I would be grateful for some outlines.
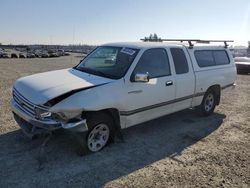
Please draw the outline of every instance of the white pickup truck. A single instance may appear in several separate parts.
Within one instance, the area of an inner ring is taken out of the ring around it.
[[[81,132],[87,149],[93,152],[99,151],[122,129],[188,108],[197,108],[202,115],[210,115],[214,110],[215,106],[219,104],[222,91],[228,88],[233,87],[236,79],[236,67],[232,56],[225,42],[225,46],[193,45],[193,41],[189,41],[189,47],[186,43],[153,42],[117,43],[102,45],[94,50],[76,66],[72,68],[36,74],[18,79],[14,84],[11,105],[15,119],[27,136],[31,137],[42,132],[62,128],[73,131]]]

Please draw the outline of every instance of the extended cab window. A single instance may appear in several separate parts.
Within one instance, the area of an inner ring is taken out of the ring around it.
[[[228,57],[227,52],[224,50],[199,50],[194,52],[195,56],[195,57],[199,66],[202,67],[212,66],[219,65],[223,65],[231,63]]]
[[[188,72],[189,71],[188,64],[185,54],[183,50],[184,49],[178,48],[171,48],[171,50],[170,48],[171,54],[173,58],[176,74],[183,74]]]
[[[166,52],[165,49],[158,48],[156,49],[150,49],[145,51],[141,57],[134,71],[134,74],[139,73],[148,73],[150,78],[154,78],[159,77],[166,76],[171,74],[170,70],[168,57]]]

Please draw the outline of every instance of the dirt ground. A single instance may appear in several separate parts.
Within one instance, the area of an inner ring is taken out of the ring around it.
[[[62,131],[57,132],[49,141],[45,149],[46,159],[41,158],[41,147],[44,137],[31,141],[24,136],[13,119],[9,104],[13,82],[20,77],[40,72],[71,67],[79,61],[79,57],[70,56],[50,59],[0,59],[0,187],[104,187],[233,187],[250,187],[250,75],[238,75],[236,89],[224,94],[221,100],[221,104],[216,109],[214,114],[209,117],[199,117],[191,109],[180,112],[127,129],[123,131],[125,142],[116,142],[110,145],[100,152],[81,157],[76,153],[78,145],[69,133]]]

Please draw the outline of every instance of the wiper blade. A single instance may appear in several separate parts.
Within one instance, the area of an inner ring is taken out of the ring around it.
[[[109,78],[111,79],[115,79],[117,78],[113,75],[108,74],[101,71],[88,68],[84,67],[74,67],[75,69],[80,71],[85,72],[87,73],[96,75]]]
[[[107,77],[108,78],[115,79],[116,77],[114,75],[108,74],[98,70],[93,70],[93,72],[100,76]]]
[[[84,67],[72,67],[75,69],[83,72],[90,73],[90,70],[92,70]]]

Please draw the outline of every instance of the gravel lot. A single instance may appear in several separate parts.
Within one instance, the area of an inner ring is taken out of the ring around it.
[[[13,119],[9,104],[13,82],[20,77],[40,72],[71,67],[79,61],[80,57],[70,56],[66,57],[43,59],[0,59],[0,169],[0,187],[104,187],[212,187],[250,187],[250,75],[238,75],[236,89],[224,94],[221,100],[221,104],[216,109],[213,115],[205,118],[197,116],[192,110],[187,110],[127,129],[123,131],[125,142],[116,142],[98,153],[80,157],[76,152],[79,148],[77,143],[69,133],[60,131],[53,135],[45,148],[46,158],[41,157],[41,147],[44,137],[31,141],[24,136]]]

